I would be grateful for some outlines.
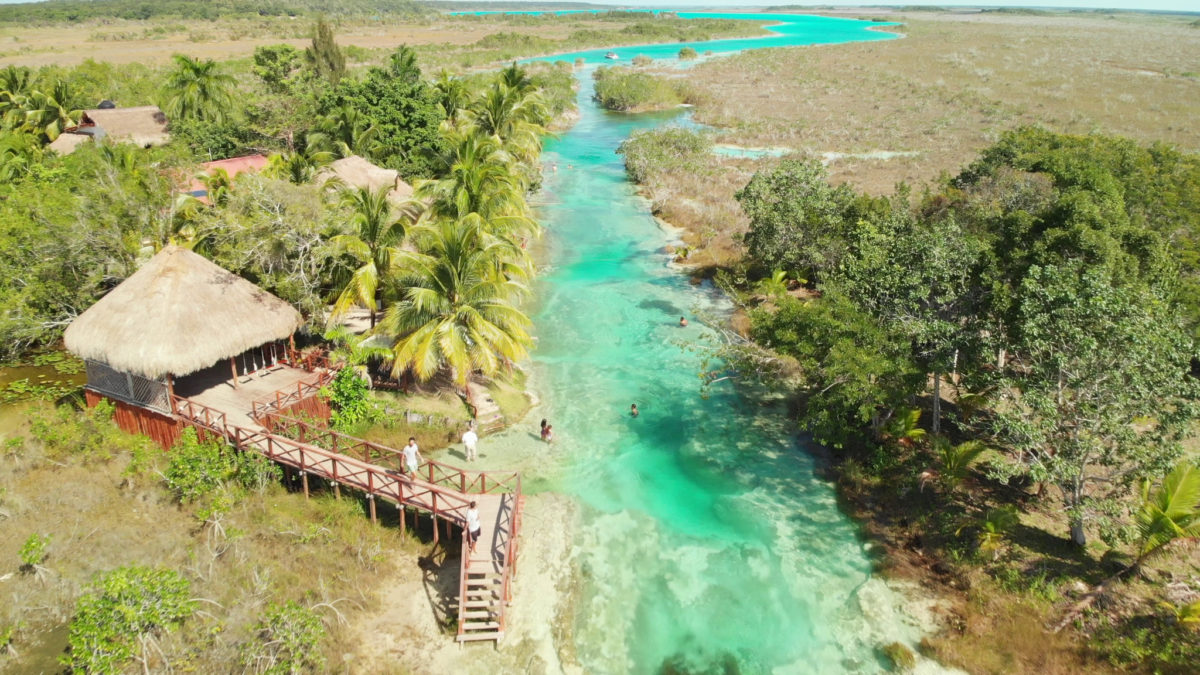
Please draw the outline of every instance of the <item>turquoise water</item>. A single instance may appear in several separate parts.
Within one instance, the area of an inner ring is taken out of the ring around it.
[[[701,396],[699,373],[706,367],[701,347],[714,344],[716,335],[700,318],[725,318],[732,309],[727,299],[707,285],[693,286],[662,249],[673,237],[659,226],[627,180],[616,147],[635,130],[670,123],[677,113],[634,116],[605,113],[592,103],[590,69],[580,73],[580,120],[571,130],[547,143],[540,218],[545,228],[545,271],[536,288],[538,346],[533,355],[533,383],[543,400],[529,426],[485,443],[510,448],[489,459],[500,464],[523,455],[528,487],[571,495],[581,507],[573,554],[580,573],[573,637],[579,660],[589,673],[722,672],[878,672],[877,647],[895,640],[914,645],[921,632],[900,608],[904,602],[871,575],[871,563],[854,524],[839,511],[832,486],[814,476],[814,463],[779,404],[741,396],[729,380],[716,385],[707,399]],[[794,40],[837,23],[837,31],[820,33],[824,41],[878,38],[859,22],[816,20],[787,34]],[[548,449],[536,440],[536,420],[546,416],[557,431],[555,445]],[[725,41],[721,46],[744,49],[764,41]],[[631,402],[642,410],[637,419],[628,415]],[[537,536],[528,522],[524,536]],[[692,325],[679,327],[681,315]]]
[[[532,59],[536,61],[574,61],[581,58],[588,64],[628,64],[636,55],[644,55],[651,58],[677,60],[678,52],[685,47],[691,47],[701,54],[710,51],[714,54],[725,54],[754,49],[889,39],[894,39],[897,35],[885,32],[868,30],[869,28],[897,24],[869,22],[849,19],[803,15],[726,12],[677,12],[681,18],[704,18],[746,20],[770,24],[766,27],[774,34],[762,37],[729,39],[701,42],[684,42],[644,45],[609,49],[605,48],[585,50]],[[615,61],[606,59],[605,54],[615,52],[620,58]]]

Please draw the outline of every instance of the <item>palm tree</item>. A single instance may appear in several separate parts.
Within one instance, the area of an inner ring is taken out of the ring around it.
[[[267,176],[287,180],[295,184],[303,184],[311,181],[315,178],[319,168],[331,162],[334,158],[332,153],[318,148],[315,143],[306,143],[304,148],[293,151],[271,155],[267,166],[264,172]]]
[[[23,127],[46,142],[52,142],[67,128],[75,125],[81,114],[81,110],[73,109],[71,105],[73,96],[66,83],[57,79],[47,91],[33,90],[23,100],[25,120]]]
[[[0,71],[0,129],[12,129],[23,125],[25,120],[25,109],[28,96],[32,90],[32,71],[26,67],[17,67],[11,65]]]
[[[236,82],[233,76],[223,71],[218,63],[210,59],[199,60],[180,54],[172,56],[176,67],[170,74],[164,87],[166,98],[165,111],[170,119],[181,120],[199,120],[222,122],[228,117],[233,105],[233,98],[230,90]]]
[[[378,130],[371,120],[354,107],[344,103],[319,121],[316,132],[308,135],[308,144],[330,152],[335,158],[343,158],[353,155],[372,157],[376,154],[379,144],[377,140]]]
[[[1136,515],[1136,524],[1139,536],[1138,556],[1131,567],[1135,567],[1163,550],[1177,540],[1200,538],[1200,467],[1184,462],[1175,467],[1164,479],[1158,490],[1151,494],[1149,481],[1144,482],[1142,488],[1142,504]]]
[[[334,305],[329,319],[332,323],[342,316],[356,303],[370,309],[371,328],[375,327],[379,292],[394,275],[396,266],[411,256],[400,248],[407,235],[406,223],[414,219],[412,210],[396,215],[388,198],[389,186],[384,186],[375,192],[365,188],[343,191],[342,202],[353,210],[351,223],[354,232],[333,237],[330,242],[338,253],[351,257],[357,267],[351,272]]]
[[[547,133],[543,125],[548,117],[540,95],[535,92],[523,92],[517,88],[510,87],[498,81],[491,86],[467,107],[468,116],[481,133],[496,138],[504,150],[528,165],[535,162],[541,150],[541,137]]]
[[[438,75],[433,85],[438,95],[445,119],[454,119],[458,111],[466,108],[471,100],[471,93],[465,82],[460,78],[455,78],[447,71],[443,69]]]
[[[513,173],[511,156],[502,150],[495,139],[475,133],[470,128],[446,130],[448,153],[440,159],[446,169],[446,178],[421,182],[416,186],[416,197],[430,201],[431,216],[458,220],[472,213],[479,215],[486,223],[485,227],[490,233],[529,236],[538,232],[537,223],[532,219],[524,197],[524,187]]]
[[[419,380],[427,380],[446,367],[452,369],[455,381],[466,389],[472,372],[478,370],[489,376],[495,374],[502,364],[523,358],[533,342],[528,332],[531,322],[515,305],[528,291],[521,283],[498,271],[512,252],[511,242],[488,235],[478,214],[471,214],[461,219],[441,219],[425,225],[419,234],[424,252],[417,258],[402,301],[392,306],[381,323],[381,329],[396,337],[392,355],[392,372],[397,378],[410,368]]]
[[[949,490],[953,490],[965,479],[970,468],[988,449],[982,441],[971,439],[955,445],[942,435],[932,436],[932,448],[937,460],[937,467],[925,470],[920,476],[922,486],[934,479],[938,480]]]

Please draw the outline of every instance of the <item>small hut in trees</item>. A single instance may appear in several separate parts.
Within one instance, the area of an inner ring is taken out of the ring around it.
[[[95,405],[102,397],[117,403],[117,423],[127,431],[147,434],[164,446],[171,445],[180,431],[171,397],[205,391],[217,386],[232,391],[242,389],[239,379],[247,374],[281,365],[287,354],[287,343],[303,320],[293,306],[189,250],[169,245],[73,321],[64,334],[66,347],[86,362],[88,404]]]

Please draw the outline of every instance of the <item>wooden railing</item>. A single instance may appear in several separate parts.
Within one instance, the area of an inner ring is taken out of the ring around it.
[[[331,383],[336,374],[330,370],[316,371],[317,378],[311,382],[297,382],[294,390],[290,388],[278,390],[267,396],[256,400],[252,402],[251,417],[265,426],[264,420],[272,415],[278,415],[289,407],[318,394],[320,390]]]
[[[238,448],[254,450],[281,464],[361,490],[366,494],[391,500],[398,504],[412,506],[429,511],[435,516],[463,525],[470,499],[459,492],[426,482],[399,472],[310,444],[268,432],[227,424],[223,413],[193,401],[176,397],[173,402],[177,414],[193,425],[221,435]]]
[[[364,462],[378,463],[403,469],[404,465],[402,451],[343,433],[296,418],[277,414],[265,414],[260,423],[278,433],[303,443],[313,444],[331,451],[359,458]],[[518,472],[467,471],[454,466],[433,460],[425,460],[420,469],[418,478],[431,484],[455,490],[464,494],[521,494],[521,478]]]

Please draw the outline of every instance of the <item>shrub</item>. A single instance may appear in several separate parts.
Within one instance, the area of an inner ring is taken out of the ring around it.
[[[79,599],[77,611],[68,628],[68,652],[61,657],[61,662],[75,670],[92,673],[123,673],[127,663],[136,657],[146,661],[146,644],[162,631],[169,631],[184,621],[195,611],[196,601],[190,598],[190,583],[175,571],[132,566],[113,570],[98,578],[91,589]]]
[[[243,653],[243,665],[253,672],[271,674],[296,673],[304,671],[321,671],[324,666],[324,657],[318,645],[325,635],[325,629],[320,617],[311,609],[302,607],[292,600],[283,605],[273,605],[259,624],[257,630],[260,641],[247,645]]]
[[[30,536],[22,546],[19,552],[20,558],[25,569],[33,569],[42,563],[46,557],[46,549],[51,537],[35,533]]]
[[[693,60],[698,58],[698,53],[694,48],[690,47],[683,47],[679,52],[677,57],[681,60]]]
[[[601,67],[594,74],[596,82],[594,98],[605,109],[617,111],[646,110],[673,107],[682,103],[682,97],[670,81],[662,78],[620,67]]]
[[[650,65],[654,60],[650,57],[639,54],[632,59],[632,64],[637,67],[642,67]]]
[[[343,368],[323,392],[328,398],[333,409],[331,415],[331,427],[341,431],[349,431],[360,424],[371,421],[377,414],[369,393],[369,383],[353,368]]]
[[[635,182],[644,183],[653,175],[671,171],[684,170],[692,172],[703,172],[711,163],[712,140],[707,136],[697,131],[676,127],[668,127],[635,133],[619,147],[618,152],[624,155],[627,173]]]
[[[194,428],[189,427],[184,430],[180,439],[171,450],[169,463],[164,475],[169,488],[175,493],[181,502],[188,503],[209,495],[237,473],[237,460],[231,453],[225,452],[223,443],[212,441],[201,441]]]

